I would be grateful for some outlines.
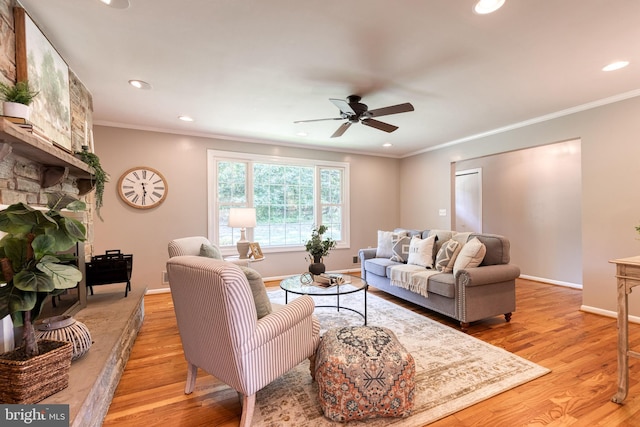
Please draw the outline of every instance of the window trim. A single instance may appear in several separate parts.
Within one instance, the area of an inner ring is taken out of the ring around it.
[[[217,173],[217,160],[245,162],[250,166],[254,163],[279,163],[300,166],[312,166],[318,168],[343,168],[343,220],[342,224],[343,232],[343,240],[339,241],[336,248],[350,248],[350,164],[346,162],[319,160],[282,156],[254,154],[211,149],[207,149],[207,235],[211,242],[218,244],[218,232]],[[287,246],[262,246],[263,253],[288,252],[305,251],[304,244]],[[320,205],[320,191],[314,197],[314,216],[319,220],[322,214],[317,211]],[[224,255],[231,255],[237,253],[234,246],[221,246],[220,248]],[[253,206],[253,190],[251,194],[247,194],[247,206]],[[316,189],[319,190],[319,173],[314,178]],[[249,166],[247,179],[252,180],[252,168]]]

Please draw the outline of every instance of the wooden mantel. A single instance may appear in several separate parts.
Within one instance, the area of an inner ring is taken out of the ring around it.
[[[91,179],[93,172],[93,168],[71,154],[53,145],[42,141],[28,132],[6,120],[0,120],[0,161],[10,153],[16,154],[49,167],[68,168],[68,173],[80,179]]]

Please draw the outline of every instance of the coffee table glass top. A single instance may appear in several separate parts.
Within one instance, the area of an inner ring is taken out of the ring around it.
[[[325,287],[316,282],[306,283],[305,284],[303,275],[297,275],[289,277],[281,281],[280,286],[283,290],[296,294],[305,295],[322,295],[326,296],[331,295],[342,295],[360,291],[367,287],[367,283],[359,277],[345,274],[340,274],[346,283],[329,287]]]

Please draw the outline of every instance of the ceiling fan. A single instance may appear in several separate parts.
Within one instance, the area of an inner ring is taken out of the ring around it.
[[[414,107],[410,103],[406,103],[370,110],[367,105],[360,102],[361,97],[357,95],[349,95],[346,101],[341,99],[330,99],[331,102],[339,108],[341,117],[321,119],[303,120],[295,121],[294,123],[314,122],[318,121],[337,120],[347,120],[333,134],[330,138],[341,137],[351,125],[359,122],[364,125],[372,127],[389,133],[395,131],[399,127],[373,119],[373,117],[377,117],[394,114],[414,111]]]

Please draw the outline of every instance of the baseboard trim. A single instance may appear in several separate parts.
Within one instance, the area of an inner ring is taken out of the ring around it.
[[[535,276],[524,275],[520,275],[520,278],[528,280],[552,284],[554,285],[567,287],[577,289],[583,289],[582,284],[578,284],[569,282],[559,281],[551,279],[537,277]]]
[[[169,287],[167,287],[163,288],[149,289],[146,291],[146,295],[159,294],[169,293],[171,292]]]
[[[580,310],[586,312],[603,316],[617,319],[617,311],[606,310],[599,308],[585,305],[581,305]],[[629,323],[633,323],[640,324],[640,317],[636,316],[628,316]]]
[[[169,287],[163,287],[165,288],[147,289],[145,294],[148,295],[159,294],[170,293],[171,291]],[[290,275],[277,276],[267,277],[262,278],[265,282],[280,281],[288,277],[292,277],[291,273]],[[346,270],[336,270],[331,272],[346,274],[352,274],[356,273],[359,275],[361,271],[360,269],[348,269]]]

